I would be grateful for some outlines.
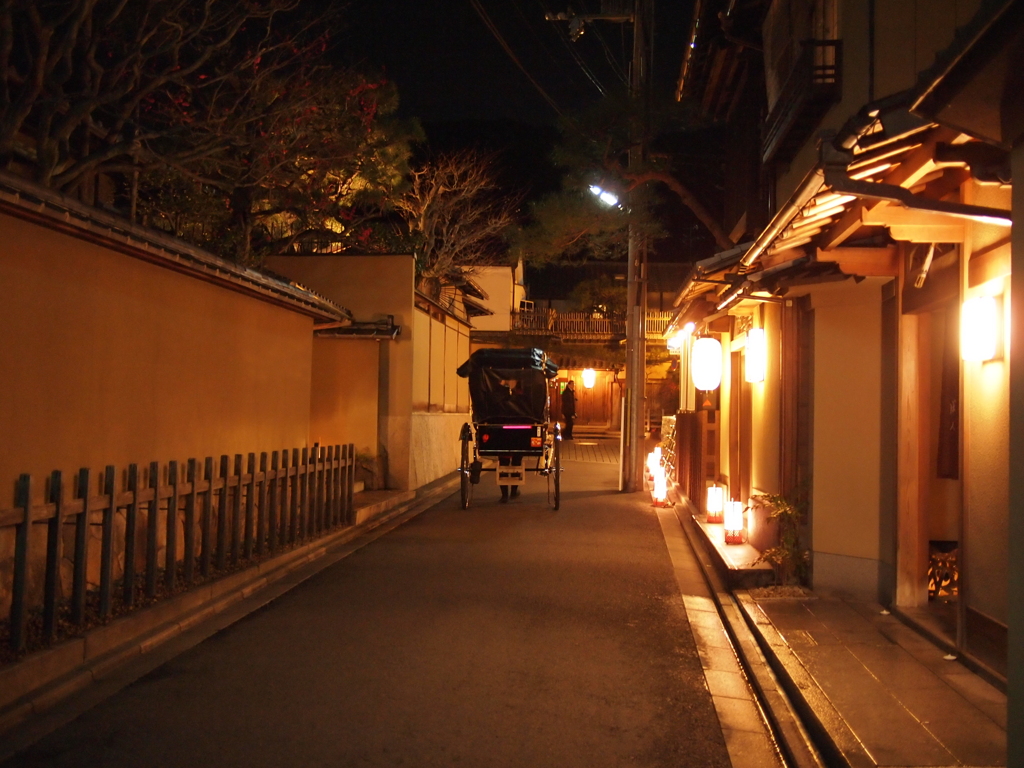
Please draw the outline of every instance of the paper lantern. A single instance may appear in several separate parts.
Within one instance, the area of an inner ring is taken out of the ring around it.
[[[582,371],[582,380],[583,386],[587,389],[591,389],[595,386],[596,380],[596,371],[591,368],[587,368]]]
[[[728,544],[736,544],[743,543],[744,515],[744,507],[742,502],[736,501],[730,501],[726,503],[724,513],[724,522],[725,542]]]
[[[759,383],[765,381],[767,362],[767,350],[764,328],[751,328],[747,333],[747,339],[745,353],[745,380],[749,383]]]
[[[1000,349],[1001,313],[998,299],[993,296],[979,296],[963,302],[961,313],[961,358],[966,361],[985,361],[994,359],[999,355]]]
[[[667,479],[664,467],[659,464],[655,469],[653,476],[654,480],[652,494],[654,505],[660,507],[667,505]]]
[[[707,487],[706,509],[707,515],[705,520],[709,523],[721,523],[724,509],[725,497],[725,487],[715,484]]]
[[[722,373],[722,344],[716,339],[705,336],[694,341],[691,354],[691,375],[694,386],[699,390],[708,391],[717,389],[721,385]]]

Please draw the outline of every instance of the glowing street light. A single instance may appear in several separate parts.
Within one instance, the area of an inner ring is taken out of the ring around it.
[[[619,198],[613,193],[603,189],[597,185],[591,185],[588,190],[603,203],[609,207],[613,207],[619,205]]]

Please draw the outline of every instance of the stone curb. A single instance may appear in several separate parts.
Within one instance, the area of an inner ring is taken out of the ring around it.
[[[52,707],[63,699],[108,676],[135,658],[150,651],[302,568],[324,558],[328,553],[378,528],[420,513],[458,489],[458,476],[447,476],[415,492],[396,493],[395,497],[356,511],[358,523],[259,563],[124,617],[46,650],[34,654],[0,671],[0,734]]]
[[[762,711],[787,764],[795,768],[821,768],[836,765],[820,753],[788,696],[762,651],[756,634],[744,620],[741,609],[715,569],[710,555],[693,528],[692,511],[684,499],[674,505],[675,512],[695,554],[721,618],[742,666],[755,693]]]

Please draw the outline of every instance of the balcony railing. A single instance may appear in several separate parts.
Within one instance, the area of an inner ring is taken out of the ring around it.
[[[784,162],[791,159],[810,136],[830,107],[840,100],[842,91],[842,40],[805,40],[800,42],[801,50],[783,84],[776,102],[765,124],[762,147],[763,161],[775,160]]]
[[[625,320],[598,316],[588,312],[561,312],[551,309],[533,309],[513,313],[511,330],[521,335],[544,335],[557,337],[572,341],[605,341],[617,338],[625,338],[626,332]],[[659,340],[674,315],[673,312],[652,311],[647,313],[647,339],[654,341]]]

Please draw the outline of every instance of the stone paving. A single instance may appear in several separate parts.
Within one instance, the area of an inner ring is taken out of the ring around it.
[[[743,600],[745,606],[793,679],[798,682],[818,716],[824,718],[846,761],[851,765],[904,766],[1000,766],[1006,764],[1006,695],[955,660],[946,659],[944,651],[891,615],[885,614],[881,605],[845,601],[837,598],[818,597],[809,599],[779,599]],[[824,698],[816,702],[806,680],[819,689]],[[841,722],[828,722],[828,708],[841,718]],[[847,730],[854,738],[844,740],[841,735]]]

